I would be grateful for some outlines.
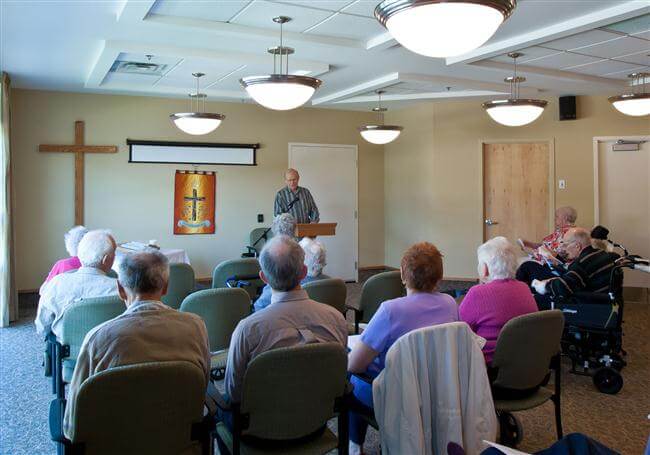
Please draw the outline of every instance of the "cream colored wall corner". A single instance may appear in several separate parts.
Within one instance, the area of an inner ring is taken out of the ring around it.
[[[588,227],[593,226],[593,156],[592,141],[594,136],[640,135],[650,133],[650,119],[627,117],[613,109],[605,97],[578,97],[578,120],[558,122],[557,98],[551,99],[545,113],[534,123],[525,127],[511,128],[499,125],[492,121],[477,101],[426,103],[387,114],[386,123],[403,125],[405,129],[399,140],[385,146],[385,243],[386,265],[398,266],[402,252],[411,244],[417,241],[428,240],[438,245],[445,255],[445,276],[476,277],[475,249],[482,241],[482,191],[480,187],[480,140],[540,140],[551,139],[555,141],[556,206],[573,205],[579,212],[578,224]],[[566,179],[566,190],[557,190],[558,178]]]
[[[198,277],[208,277],[217,262],[241,255],[250,230],[258,225],[255,214],[264,213],[267,226],[272,216],[274,194],[283,184],[283,172],[287,165],[289,141],[359,145],[359,257],[361,266],[384,264],[384,169],[383,148],[362,141],[355,127],[375,118],[371,113],[309,108],[286,112],[272,112],[254,105],[230,103],[208,103],[208,108],[226,114],[227,118],[220,128],[207,136],[196,138],[181,133],[168,120],[168,114],[188,109],[185,100],[24,90],[14,89],[12,93],[12,140],[15,174],[17,283],[18,289],[34,289],[40,285],[54,261],[65,256],[63,233],[71,226],[74,216],[73,155],[38,153],[39,143],[70,144],[74,139],[74,120],[84,120],[86,124],[86,143],[92,145],[118,145],[118,154],[86,154],[86,225],[92,228],[103,227],[112,229],[119,241],[157,239],[163,247],[186,248]],[[201,170],[217,171],[216,231],[214,235],[176,236],[172,235],[173,213],[173,179],[175,170],[192,168],[187,165],[128,164],[127,138],[135,139],[256,143],[263,145],[258,152],[258,166],[199,166]],[[336,175],[331,175],[332,185],[336,185]]]

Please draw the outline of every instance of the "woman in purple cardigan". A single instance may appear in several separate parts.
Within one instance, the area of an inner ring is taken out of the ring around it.
[[[515,279],[515,275],[517,267],[517,257],[514,246],[504,237],[495,237],[477,248],[479,278],[481,283],[471,288],[460,305],[459,310],[460,319],[468,324],[475,333],[487,340],[483,350],[487,364],[491,362],[495,349],[497,339],[502,328],[509,320],[515,317],[537,311],[537,305],[529,287],[524,283]]]

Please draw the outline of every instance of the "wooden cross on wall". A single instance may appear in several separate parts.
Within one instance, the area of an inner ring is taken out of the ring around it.
[[[39,152],[52,152],[75,153],[75,225],[82,225],[84,222],[84,153],[117,153],[119,147],[115,146],[90,146],[84,144],[85,124],[83,121],[75,121],[75,141],[74,145],[59,145],[43,144],[39,145]]]

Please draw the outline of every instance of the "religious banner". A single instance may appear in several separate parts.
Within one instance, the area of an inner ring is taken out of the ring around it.
[[[203,234],[215,234],[215,199],[216,177],[214,172],[192,171],[177,170],[175,176],[174,217],[174,235]]]

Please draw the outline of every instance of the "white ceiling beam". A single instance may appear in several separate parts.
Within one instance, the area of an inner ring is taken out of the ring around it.
[[[256,39],[268,41],[269,37],[280,38],[280,34],[279,30],[270,28],[247,26],[237,24],[200,19],[161,15],[155,14],[149,14],[145,20],[146,23],[159,24],[184,29],[193,29],[213,33],[220,36],[225,36],[237,38]],[[284,37],[292,42],[301,42],[312,43],[330,46],[361,49],[365,48],[365,43],[358,40],[313,34],[291,32],[285,31],[283,33]]]
[[[365,46],[366,50],[371,51],[369,50],[379,51],[387,49],[398,43],[393,37],[390,32],[386,32],[371,38],[367,41]]]
[[[376,79],[359,84],[340,91],[339,91],[320,97],[312,99],[312,105],[316,105],[335,102],[345,98],[351,97],[361,93],[380,89],[395,84],[399,82],[399,73],[391,73]]]
[[[147,15],[155,3],[155,0],[124,0],[121,10],[118,12],[117,19],[118,22],[136,22],[144,20]]]
[[[105,86],[94,87],[92,91],[104,91],[129,93],[134,95],[161,96],[188,99],[188,88],[165,87],[164,90],[158,89],[154,84],[150,87],[135,86],[121,83],[122,84],[111,84],[110,88]],[[208,95],[208,99],[207,103],[220,99],[235,100],[248,100],[250,98],[245,90],[218,90],[202,89],[202,91]]]
[[[92,69],[85,82],[85,87],[100,87],[114,62],[118,57],[120,53],[120,50],[110,45],[108,41],[102,41],[101,49],[96,59]]]
[[[647,1],[632,0],[634,1],[618,2],[614,6],[545,27],[521,34],[514,37],[485,45],[460,56],[446,58],[446,64],[451,65],[461,63],[471,63],[504,54],[586,31],[642,15],[650,12],[650,6]]]
[[[535,74],[562,80],[567,80],[575,82],[584,82],[600,84],[615,87],[625,86],[627,82],[621,80],[561,70],[522,65],[517,65],[518,72],[523,73]],[[471,64],[475,66],[486,68],[491,68],[501,70],[505,70],[511,72],[513,67],[511,63],[506,63],[490,61],[482,61]]]
[[[444,99],[470,98],[477,97],[498,96],[507,95],[506,92],[471,90],[464,91],[434,92],[428,92],[408,94],[382,94],[382,101],[407,101],[411,100]],[[377,96],[358,96],[339,101],[333,104],[363,103],[376,102],[377,100]]]

